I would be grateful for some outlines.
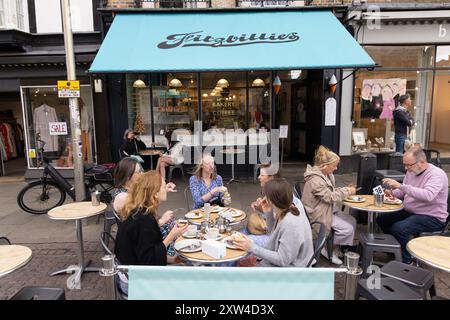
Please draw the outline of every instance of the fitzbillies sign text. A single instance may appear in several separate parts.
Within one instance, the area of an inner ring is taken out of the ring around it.
[[[167,41],[161,42],[157,45],[158,48],[163,49],[170,49],[179,47],[207,46],[216,48],[219,47],[226,47],[248,45],[260,43],[266,43],[271,44],[292,42],[297,41],[300,39],[299,35],[295,32],[285,34],[267,33],[262,33],[242,34],[238,36],[234,35],[229,35],[222,37],[217,37],[209,35],[206,35],[201,31],[187,33],[173,34],[166,37]]]

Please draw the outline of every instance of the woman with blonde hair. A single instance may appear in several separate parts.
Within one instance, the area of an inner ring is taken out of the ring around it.
[[[149,171],[149,172],[141,174],[133,184],[128,192],[128,196],[123,207],[119,212],[122,222],[118,227],[115,249],[115,254],[120,263],[126,265],[167,265],[168,260],[167,253],[167,247],[179,236],[187,230],[187,224],[183,227],[179,227],[175,224],[164,240],[158,224],[157,210],[160,202],[166,201],[167,197],[166,185],[163,178],[155,171]],[[122,283],[127,281],[121,277]]]
[[[338,155],[322,145],[315,152],[314,166],[307,165],[304,176],[305,180],[305,184],[302,197],[302,201],[311,222],[319,221],[325,225],[328,235],[333,228],[334,234],[334,242],[335,248],[330,261],[335,264],[342,264],[342,262],[338,257],[341,253],[338,246],[342,245],[347,246],[353,246],[354,237],[356,225],[356,220],[351,216],[337,210],[337,203],[341,202],[350,195],[354,195],[356,191],[354,184],[347,187],[337,188],[335,185],[335,179],[333,173],[337,169],[340,159]],[[328,253],[324,247],[321,254],[328,258]]]
[[[223,201],[222,199],[224,194],[227,190],[227,188],[223,186],[223,181],[221,176],[216,173],[214,157],[206,153],[202,158],[201,163],[197,165],[189,181],[189,185],[192,195],[194,203],[194,209],[200,208],[206,203],[221,205],[223,206]]]

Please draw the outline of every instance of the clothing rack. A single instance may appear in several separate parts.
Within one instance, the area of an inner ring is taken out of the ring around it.
[[[15,117],[4,116],[2,113],[0,116],[0,124],[2,124],[4,123],[14,126],[18,125],[17,120]],[[7,161],[7,158],[4,158],[3,154],[4,153],[0,152],[1,171],[1,175],[4,176],[6,175],[4,162]],[[18,145],[16,145],[17,158],[18,156],[19,158],[21,154]]]

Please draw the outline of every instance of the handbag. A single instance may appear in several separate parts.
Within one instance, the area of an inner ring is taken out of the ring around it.
[[[247,226],[248,231],[252,234],[256,235],[260,235],[268,233],[267,232],[267,224],[264,218],[259,214],[255,212],[254,212],[250,214]]]

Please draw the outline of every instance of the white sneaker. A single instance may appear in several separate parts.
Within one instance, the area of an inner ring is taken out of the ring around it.
[[[341,265],[343,264],[342,260],[338,258],[334,252],[333,252],[332,256],[331,261],[332,264]],[[325,258],[329,260],[327,251],[324,247],[321,251],[321,253]]]

